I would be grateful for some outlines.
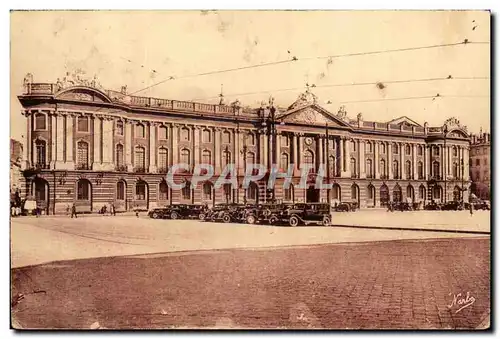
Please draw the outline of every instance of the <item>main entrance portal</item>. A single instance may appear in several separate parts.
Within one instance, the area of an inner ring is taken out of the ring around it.
[[[306,202],[312,202],[310,203],[319,202],[320,200],[320,190],[315,188],[313,187],[315,186],[311,186],[307,189],[306,194]]]

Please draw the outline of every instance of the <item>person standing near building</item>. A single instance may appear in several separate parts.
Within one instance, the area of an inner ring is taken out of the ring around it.
[[[473,215],[473,210],[474,206],[473,208],[473,203],[469,203],[469,207],[470,215]]]
[[[74,203],[73,202],[71,209],[71,218],[73,218],[73,215],[76,219],[77,217],[76,207]]]
[[[116,212],[114,204],[115,203],[111,203],[110,210],[111,215],[114,216],[116,215]]]

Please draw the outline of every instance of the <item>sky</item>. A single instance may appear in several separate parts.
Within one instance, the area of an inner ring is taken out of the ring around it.
[[[91,79],[95,74],[104,88],[118,90],[126,84],[129,92],[135,92],[169,78],[288,60],[296,57],[297,61],[224,73],[171,80],[135,94],[170,99],[217,103],[221,86],[228,102],[238,99],[244,105],[257,107],[272,95],[279,106],[289,106],[305,88],[306,82],[318,86],[366,82],[373,83],[380,82],[385,85],[318,87],[311,89],[319,98],[319,104],[333,113],[343,104],[351,119],[361,112],[365,120],[384,122],[405,115],[421,124],[428,122],[430,126],[440,126],[448,117],[455,117],[472,132],[490,131],[490,79],[490,52],[490,44],[469,44],[447,47],[327,59],[317,57],[464,42],[490,42],[490,13],[482,11],[158,11],[74,11],[35,11],[31,12],[11,12],[11,136],[22,141],[25,125],[17,95],[21,95],[24,76],[32,72],[35,82],[55,82],[67,73],[81,68]],[[449,77],[472,77],[480,79],[465,80],[424,81],[408,83],[384,83],[391,81]],[[437,99],[389,100],[401,98],[437,95],[443,96]],[[376,102],[350,103],[350,101],[380,100]]]

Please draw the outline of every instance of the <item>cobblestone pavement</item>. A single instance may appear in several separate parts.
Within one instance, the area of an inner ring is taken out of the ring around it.
[[[207,249],[218,249],[301,245],[407,239],[419,239],[476,236],[472,234],[458,234],[453,231],[459,226],[460,230],[489,232],[489,213],[480,211],[471,216],[464,212],[447,213],[443,212],[427,211],[391,213],[373,210],[350,213],[336,213],[334,220],[353,227],[276,227],[257,225],[206,223],[193,220],[152,220],[143,215],[139,218],[131,216],[82,216],[77,219],[71,219],[66,217],[14,218],[11,225],[11,262],[13,267],[18,267],[43,263],[58,260],[179,251]],[[417,231],[411,229],[431,224],[436,231]],[[355,228],[366,224],[375,225],[375,229]],[[397,226],[403,229],[391,229]],[[453,232],[442,232],[450,229]]]
[[[490,237],[424,240],[408,240],[320,245],[256,250],[240,249],[118,257],[64,261],[12,270],[12,294],[22,293],[26,296],[13,309],[13,316],[18,323],[27,328],[255,328],[416,329],[469,329],[484,324],[490,305]],[[460,301],[451,307],[454,295],[459,293],[467,299],[465,305]]]

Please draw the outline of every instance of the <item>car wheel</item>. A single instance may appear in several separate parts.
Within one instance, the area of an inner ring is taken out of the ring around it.
[[[155,212],[150,216],[154,219],[158,219],[159,217],[158,213]]]
[[[269,224],[272,225],[276,224],[278,222],[278,218],[274,216],[272,216],[269,220]]]
[[[329,226],[331,223],[330,217],[328,216],[324,216],[322,221],[322,225],[325,226]]]
[[[225,223],[229,223],[231,221],[231,217],[227,214],[225,214],[222,218],[223,222]]]
[[[171,219],[175,220],[179,218],[179,216],[177,212],[172,212],[171,215]]]
[[[298,226],[299,222],[299,218],[296,216],[291,216],[289,220],[289,225],[292,227],[294,227]]]
[[[199,220],[205,220],[205,214],[201,213],[200,215],[199,213]]]
[[[255,224],[256,220],[255,216],[250,214],[251,215],[247,215],[246,218],[246,223],[249,224]]]

